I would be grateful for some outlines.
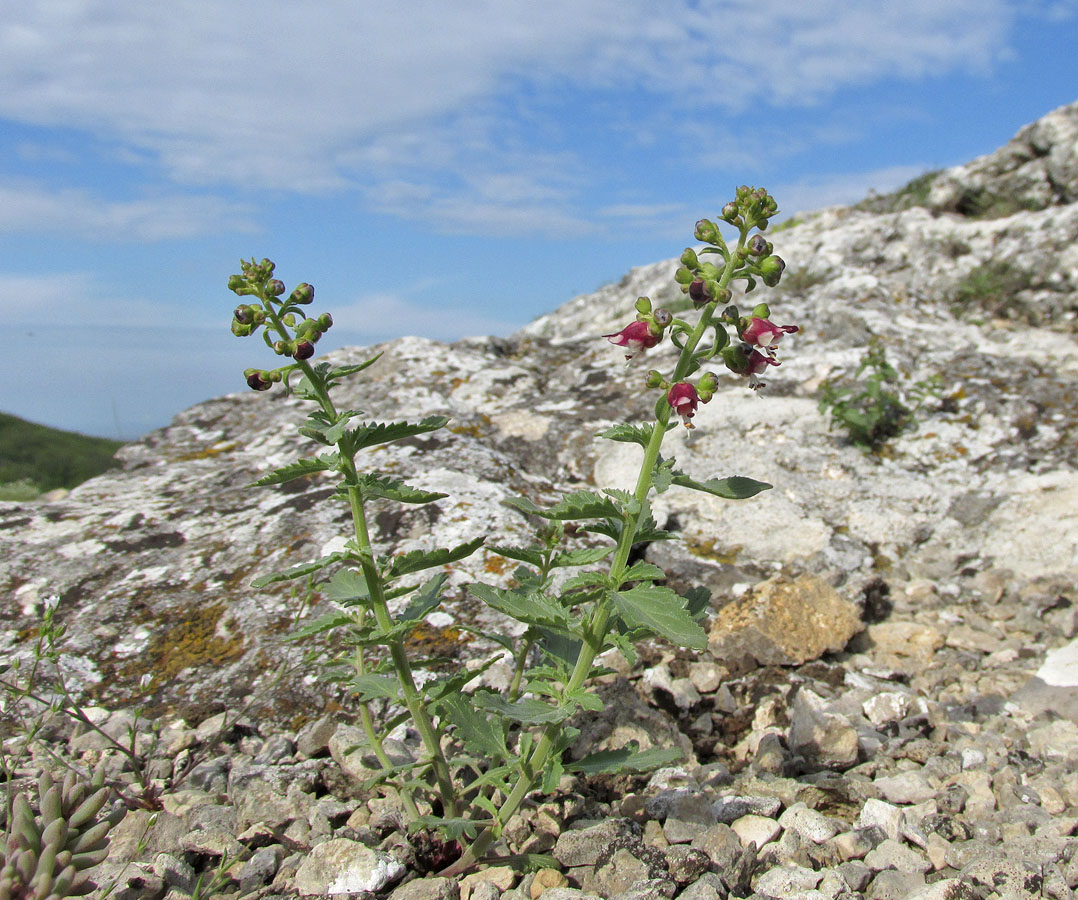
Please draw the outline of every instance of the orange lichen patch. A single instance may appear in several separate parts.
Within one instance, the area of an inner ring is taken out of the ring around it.
[[[226,608],[222,605],[196,605],[173,616],[166,614],[156,631],[145,653],[124,667],[121,677],[137,682],[142,675],[149,673],[162,681],[174,678],[182,671],[190,667],[210,664],[219,665],[235,660],[243,654],[243,637],[239,635],[218,634],[218,623]]]
[[[742,545],[718,548],[714,539],[705,539],[697,537],[685,537],[685,544],[692,555],[728,565],[735,565],[738,557],[743,548]]]
[[[490,574],[501,575],[505,573],[509,568],[509,562],[503,557],[491,554],[487,556],[484,566],[485,571]]]
[[[183,461],[212,458],[220,454],[234,450],[237,446],[236,442],[228,442],[226,443],[218,442],[200,450],[194,451],[178,455],[174,460]]]
[[[464,646],[472,639],[470,634],[452,626],[440,627],[432,626],[425,622],[421,622],[411,632],[405,642],[405,646],[410,656],[419,659],[438,657],[458,657]]]

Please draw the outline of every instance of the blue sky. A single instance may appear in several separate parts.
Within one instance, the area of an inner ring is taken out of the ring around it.
[[[0,309],[9,334],[0,369],[0,410],[59,427],[126,439],[147,432],[194,402],[243,388],[242,368],[271,362],[262,344],[231,337],[228,278],[242,256],[272,257],[288,286],[305,279],[316,285],[316,311],[331,310],[337,323],[319,349],[416,334],[442,339],[507,332],[638,265],[675,255],[689,242],[694,220],[717,211],[740,182],[767,186],[787,213],[860,199],[870,189],[888,191],[924,171],[967,161],[1006,142],[1019,127],[1078,97],[1078,0],[817,0],[811,4],[770,0],[461,0],[394,4],[360,0],[144,3],[139,0],[7,0],[0,16]]]

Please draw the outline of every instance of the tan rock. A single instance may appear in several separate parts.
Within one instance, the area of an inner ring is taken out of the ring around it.
[[[823,579],[813,576],[804,576],[793,580],[778,575],[722,609],[712,624],[708,647],[713,657],[721,661],[754,665],[798,665],[844,648],[851,637],[864,628],[857,606],[843,598]]]

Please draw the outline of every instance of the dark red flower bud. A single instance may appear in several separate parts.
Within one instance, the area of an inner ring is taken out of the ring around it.
[[[304,340],[299,342],[296,346],[293,356],[296,360],[303,360],[308,359],[314,355],[315,350],[314,343],[308,340]]]
[[[242,325],[251,325],[254,321],[253,309],[248,305],[239,305],[234,312],[234,317],[236,321]]]
[[[755,256],[762,256],[767,250],[767,240],[761,235],[756,233],[750,240],[748,244],[749,253]]]
[[[264,378],[262,372],[255,371],[249,374],[246,380],[249,387],[257,391],[264,391],[272,388],[272,383]]]
[[[710,299],[705,282],[701,279],[695,279],[689,286],[688,294],[695,304],[703,304],[710,301]]]

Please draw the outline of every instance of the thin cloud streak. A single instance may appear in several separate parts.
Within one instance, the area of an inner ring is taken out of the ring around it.
[[[225,233],[255,233],[258,229],[251,220],[249,208],[210,196],[174,195],[123,201],[102,198],[82,189],[67,188],[53,189],[34,182],[22,180],[0,180],[0,233],[57,233],[75,235],[92,241],[133,242],[153,242],[192,238]]]

